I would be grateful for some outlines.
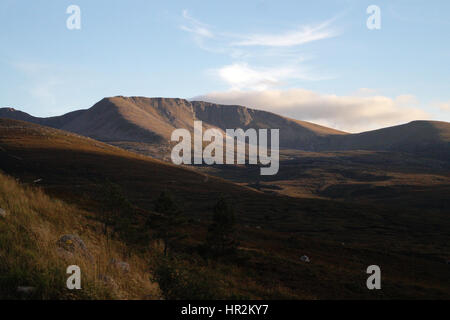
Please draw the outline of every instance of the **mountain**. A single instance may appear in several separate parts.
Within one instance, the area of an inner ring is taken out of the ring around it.
[[[450,124],[446,122],[430,121],[415,121],[405,124],[357,134],[350,134],[304,121],[287,118],[276,114],[235,105],[222,105],[199,101],[191,101],[175,98],[154,98],[117,96],[103,99],[89,109],[76,111],[60,116],[45,118],[38,118],[11,108],[0,108],[0,117],[27,121],[72,132],[110,143],[132,143],[154,145],[168,145],[172,131],[178,128],[185,128],[193,132],[193,120],[202,120],[205,128],[214,127],[222,129],[243,128],[267,129],[280,128],[280,148],[313,151],[369,150],[417,153],[443,159],[450,158]]]
[[[191,101],[196,118],[205,122],[213,126],[221,128],[222,130],[236,128],[249,129],[247,128],[262,129],[280,129],[280,148],[311,149],[324,137],[328,137],[338,135],[347,135],[343,132],[311,123],[292,119],[269,112],[252,109],[241,106],[231,105],[221,105],[199,101]]]
[[[221,105],[197,101],[190,101],[182,99],[164,98],[126,97],[119,96],[110,98],[104,98],[89,109],[72,112],[59,117],[43,118],[37,118],[20,111],[9,108],[0,109],[0,117],[26,121],[48,126],[76,133],[103,141],[119,141],[153,143],[169,142],[172,131],[178,128],[184,128],[193,131],[193,120],[202,120],[204,128],[217,127],[223,130],[234,128],[268,128],[282,128],[280,135],[280,146],[284,148],[301,148],[308,149],[312,148],[319,138],[332,135],[341,135],[346,133],[340,131],[324,127],[307,122],[290,119],[268,112],[250,109],[242,106],[235,106]]]

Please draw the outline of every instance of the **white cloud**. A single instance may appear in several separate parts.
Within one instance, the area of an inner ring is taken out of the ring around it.
[[[420,103],[414,95],[400,95],[395,98],[395,100],[396,104],[400,106],[416,106]]]
[[[376,95],[377,91],[375,89],[367,88],[360,88],[353,94],[356,96],[371,96]]]
[[[359,132],[398,124],[420,119],[429,119],[429,115],[415,106],[416,102],[414,96],[400,96],[393,98],[377,95],[363,97],[359,96],[339,96],[332,94],[322,94],[303,89],[291,89],[287,90],[241,91],[212,92],[193,99],[225,104],[236,104],[272,112],[301,120],[309,121],[349,132]],[[411,107],[410,102],[415,102]]]
[[[242,40],[232,43],[232,45],[239,46],[258,46],[281,47],[288,47],[301,45],[310,42],[335,37],[339,33],[329,27],[332,20],[323,23],[317,26],[303,26],[297,29],[278,34],[255,34],[239,36]]]
[[[210,52],[229,56],[233,60],[231,64],[219,67],[211,73],[229,85],[230,89],[237,90],[245,89],[262,90],[288,84],[289,80],[300,80],[313,81],[333,78],[335,77],[317,75],[311,72],[311,63],[307,68],[304,64],[305,53],[298,50],[299,46],[309,42],[329,38],[338,34],[331,26],[333,19],[314,26],[307,25],[275,34],[246,34],[244,30],[241,34],[236,34],[224,32],[212,32],[210,26],[192,17],[186,9],[182,12],[183,22],[181,29],[191,34],[194,41],[201,49]],[[257,61],[258,68],[254,66]]]
[[[435,106],[441,110],[441,111],[445,112],[449,112],[450,110],[450,101],[446,101],[448,102],[441,102],[435,103]]]
[[[181,28],[183,30],[192,33],[200,37],[213,38],[214,34],[210,31],[208,26],[205,24],[195,19],[191,16],[189,14],[187,10],[183,10],[182,14],[184,18],[189,25],[190,26],[182,25]]]
[[[331,27],[332,19],[321,23],[317,25],[306,25],[300,26],[292,30],[288,30],[277,34],[246,34],[244,33],[236,34],[224,32],[212,33],[210,26],[196,19],[189,14],[188,10],[183,10],[182,15],[185,23],[180,26],[181,29],[202,38],[208,38],[222,41],[220,46],[229,48],[237,46],[248,47],[253,46],[276,47],[290,47],[299,46],[311,42],[338,36],[338,31]]]
[[[256,70],[250,67],[246,64],[234,64],[225,66],[217,70],[218,75],[221,79],[229,84],[233,90],[237,90],[245,88],[248,88],[256,90],[262,90],[266,89],[271,86],[278,84],[279,82],[277,75],[272,72],[268,70]]]
[[[286,81],[290,79],[308,80],[310,81],[320,79],[309,75],[307,69],[295,64],[282,66],[272,68],[262,67],[255,67],[251,66],[246,63],[234,63],[212,71],[212,73],[230,86],[231,90],[243,90],[247,89],[260,91],[275,87],[281,86]]]

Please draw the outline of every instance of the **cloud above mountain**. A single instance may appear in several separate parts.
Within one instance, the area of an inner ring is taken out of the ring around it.
[[[209,74],[229,85],[230,90],[239,90],[243,89],[258,90],[286,86],[289,82],[298,80],[311,81],[334,78],[334,75],[325,75],[314,67],[311,61],[314,54],[309,54],[301,49],[305,44],[339,36],[340,32],[333,24],[335,18],[313,24],[306,24],[294,26],[287,29],[269,33],[265,32],[250,33],[245,31],[235,33],[224,30],[220,30],[193,17],[187,10],[183,10],[180,29],[188,33],[199,48],[214,54],[224,55],[231,59],[231,63],[207,70]],[[304,63],[309,60],[308,66]]]
[[[223,104],[235,104],[268,111],[301,120],[309,121],[349,132],[360,132],[403,123],[419,119],[430,119],[431,115],[422,110],[418,99],[412,95],[384,96],[369,88],[362,88],[350,95],[339,95],[301,89],[305,82],[327,80],[339,78],[335,70],[323,70],[314,63],[321,56],[307,43],[323,41],[342,35],[342,31],[336,24],[338,17],[311,24],[293,25],[285,29],[279,27],[269,32],[263,27],[259,30],[249,32],[245,29],[238,33],[231,33],[196,19],[185,10],[181,29],[190,34],[200,49],[216,54],[226,55],[231,62],[208,69],[207,73],[213,78],[225,84],[225,90],[210,92],[193,99]],[[447,110],[447,104],[443,103],[439,105],[439,110]]]
[[[211,70],[212,73],[231,88],[231,90],[240,90],[244,89],[255,90],[265,90],[276,87],[282,86],[284,82],[289,79],[306,80],[319,80],[319,77],[309,74],[309,70],[300,66],[287,65],[274,68],[268,67],[255,67],[245,63],[235,63]]]
[[[234,90],[219,92],[213,92],[193,98],[193,100],[201,100],[216,103],[242,105],[252,108],[268,111],[301,120],[309,121],[349,132],[358,132],[386,127],[419,119],[429,119],[430,115],[418,108],[418,101],[413,95],[401,95],[393,98],[374,94],[368,89],[362,89],[357,94],[350,96],[340,96],[333,94],[323,94],[303,89],[287,89],[285,90],[260,90],[244,91]]]
[[[243,32],[238,34],[222,31],[213,31],[213,27],[193,17],[186,9],[182,11],[183,22],[180,26],[181,30],[191,33],[198,41],[200,38],[209,39],[213,39],[221,42],[216,44],[217,46],[228,47],[255,47],[259,46],[268,47],[293,47],[316,41],[338,36],[339,32],[332,27],[332,23],[335,19],[330,19],[317,24],[313,24],[301,25],[294,28],[277,33],[247,33]]]
[[[330,27],[332,20],[329,20],[315,26],[309,25],[302,26],[292,30],[277,34],[267,34],[263,33],[259,34],[251,34],[238,36],[241,40],[231,43],[236,46],[261,46],[284,47],[298,46],[306,43],[320,40],[334,37],[338,35],[338,32]]]
[[[439,102],[434,105],[436,106],[443,112],[450,112],[450,101],[447,101],[443,102]]]

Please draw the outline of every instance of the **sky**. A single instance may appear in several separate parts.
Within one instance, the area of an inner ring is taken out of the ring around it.
[[[229,1],[65,0],[0,0],[0,107],[13,107],[37,116],[54,116],[78,109],[89,108],[104,97],[115,96],[177,97],[229,104],[238,104],[324,125],[350,132],[360,132],[422,119],[450,121],[450,1],[384,0],[273,1],[263,0]],[[74,22],[67,10],[72,4],[80,8],[80,29],[68,29],[67,20]],[[374,13],[366,11],[371,4],[379,7],[380,29],[369,29],[367,23]]]

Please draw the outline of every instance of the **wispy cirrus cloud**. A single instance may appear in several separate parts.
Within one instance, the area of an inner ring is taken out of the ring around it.
[[[243,39],[232,43],[235,46],[255,46],[278,47],[289,47],[302,45],[311,42],[331,38],[337,36],[340,32],[330,27],[331,23],[333,20],[326,21],[316,26],[302,26],[295,30],[290,30],[286,32],[278,34],[253,34],[238,36],[237,37]]]
[[[332,27],[334,18],[315,25],[301,25],[296,28],[278,33],[260,33],[246,34],[245,32],[237,34],[226,32],[213,32],[211,26],[196,19],[187,10],[183,10],[182,15],[184,22],[180,27],[182,30],[190,33],[197,37],[213,39],[220,41],[220,46],[225,47],[249,47],[253,46],[274,47],[291,47],[303,45],[310,42],[321,40],[338,36],[340,33],[337,29]]]
[[[182,15],[184,23],[181,25],[181,29],[191,34],[196,44],[202,49],[213,53],[227,55],[234,61],[230,64],[220,66],[207,72],[228,85],[232,90],[264,90],[281,86],[295,80],[312,81],[335,78],[335,75],[324,75],[314,70],[313,64],[305,65],[306,60],[310,60],[313,55],[300,52],[300,47],[307,43],[337,36],[339,32],[332,25],[334,19],[313,25],[303,25],[296,28],[278,33],[245,33],[235,34],[224,31],[217,31],[212,27],[194,18],[187,10],[183,10]]]
[[[214,37],[214,34],[209,30],[209,26],[197,20],[191,16],[187,10],[183,10],[182,15],[186,22],[186,23],[180,26],[181,29],[188,32],[193,34],[199,37],[212,38]]]

